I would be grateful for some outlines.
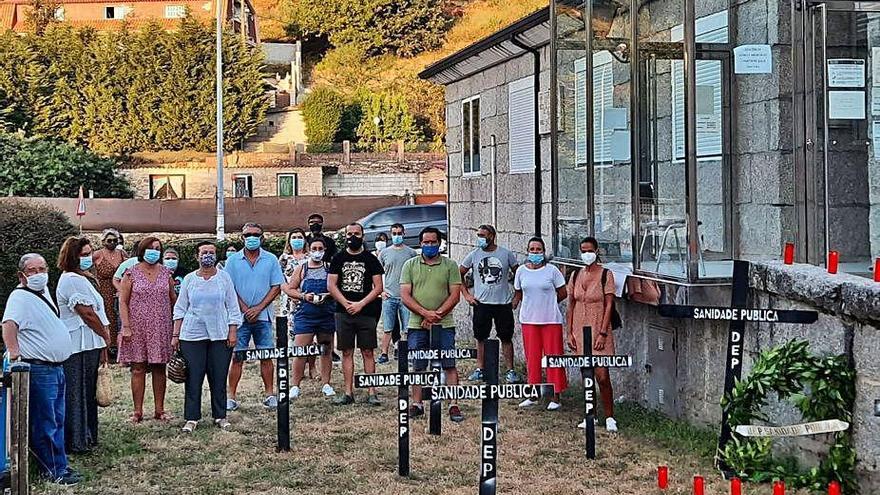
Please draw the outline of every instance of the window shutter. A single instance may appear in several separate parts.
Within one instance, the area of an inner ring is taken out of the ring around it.
[[[509,136],[509,164],[511,173],[523,173],[534,172],[535,166],[535,135],[536,131],[534,109],[534,96],[532,76],[509,83],[508,88],[509,103],[508,110]]]

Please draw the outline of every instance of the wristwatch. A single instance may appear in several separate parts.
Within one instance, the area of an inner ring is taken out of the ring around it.
[[[599,335],[603,337],[607,337],[608,335],[608,333],[606,332],[600,332],[600,334]]]

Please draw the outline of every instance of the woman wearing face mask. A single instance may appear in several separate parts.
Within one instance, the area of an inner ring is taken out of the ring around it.
[[[294,228],[288,234],[284,251],[279,258],[279,262],[286,281],[290,281],[293,274],[298,267],[308,261],[308,252],[306,248],[306,238],[305,231],[300,228]],[[288,330],[292,340],[294,335],[294,320],[293,316],[296,312],[300,302],[282,291],[276,306],[276,316],[288,317]],[[315,357],[308,357],[309,379],[316,378]]]
[[[180,290],[180,286],[186,273],[184,269],[179,266],[179,254],[177,250],[173,248],[167,248],[163,255],[163,265],[171,272],[175,287],[175,293],[179,294]]]
[[[282,291],[292,299],[300,301],[293,318],[294,322],[294,346],[302,346],[312,344],[314,340],[326,346],[325,352],[320,358],[320,372],[323,385],[322,393],[329,398],[335,395],[335,391],[330,384],[330,378],[332,367],[331,352],[335,327],[335,304],[329,293],[327,280],[329,271],[329,263],[325,259],[326,247],[323,239],[317,238],[312,240],[309,246],[309,257],[307,263],[299,265],[287,283],[282,285]],[[290,391],[291,400],[300,396],[305,366],[305,358],[294,358],[293,385]]]
[[[539,237],[533,237],[528,244],[528,256],[526,264],[516,271],[514,279],[514,294],[512,304],[514,309],[521,306],[519,319],[522,324],[523,338],[528,376],[528,384],[542,384],[542,358],[546,355],[560,355],[564,353],[563,340],[563,317],[558,304],[567,297],[566,283],[563,276],[557,267],[547,263],[544,241]],[[561,368],[547,368],[547,380],[554,385],[554,394],[546,409],[553,411],[561,407],[560,395],[567,386],[566,371]],[[520,403],[520,407],[530,407],[537,402],[527,399]]]
[[[232,281],[228,273],[216,269],[216,246],[207,240],[197,244],[198,270],[187,275],[181,285],[180,295],[174,307],[174,328],[171,343],[172,348],[181,350],[187,363],[184,415],[186,422],[181,431],[192,434],[201,418],[201,401],[203,385],[206,375],[210,389],[212,417],[216,426],[225,430],[231,425],[227,419],[226,402],[226,381],[233,349],[237,340],[237,329],[243,318]]]
[[[121,235],[114,229],[106,229],[102,235],[102,248],[93,252],[95,270],[98,286],[98,290],[103,298],[105,310],[109,321],[110,339],[108,347],[111,359],[115,359],[116,351],[116,341],[118,325],[118,313],[117,290],[113,282],[114,275],[121,264],[128,256],[126,252],[118,248],[121,244]]]
[[[120,291],[120,315],[122,322],[122,330],[119,340],[119,363],[131,364],[131,383],[134,411],[130,419],[134,424],[143,421],[143,405],[147,369],[151,371],[155,407],[154,418],[163,421],[171,420],[171,415],[165,411],[164,404],[166,385],[165,366],[171,357],[172,319],[172,308],[177,299],[170,271],[160,263],[162,247],[160,239],[149,237],[139,242],[137,254],[138,263],[125,272]]]
[[[569,281],[568,287],[569,301],[566,320],[568,324],[567,338],[570,347],[575,354],[584,354],[583,327],[588,326],[592,328],[592,343],[585,343],[592,346],[594,355],[613,355],[615,348],[611,325],[611,316],[615,292],[614,277],[612,272],[602,267],[598,255],[598,241],[592,237],[586,237],[580,243],[581,257],[586,267],[574,272]],[[606,418],[606,429],[610,432],[617,432],[617,424],[613,417],[614,413],[613,393],[608,368],[595,368],[595,377],[598,384]],[[585,421],[578,426],[584,429]]]
[[[93,266],[92,248],[87,238],[71,237],[64,242],[58,258],[58,267],[62,272],[56,291],[56,297],[61,318],[68,329],[74,353],[63,363],[66,386],[65,393],[65,444],[68,452],[78,453],[90,451],[98,443],[98,407],[96,398],[98,370],[100,364],[107,362],[106,344],[110,341],[109,325],[104,300],[97,288],[97,281],[92,272]]]
[[[383,250],[388,246],[389,238],[387,234],[382,232],[377,235],[374,245],[375,246],[374,255],[378,257],[382,250]]]

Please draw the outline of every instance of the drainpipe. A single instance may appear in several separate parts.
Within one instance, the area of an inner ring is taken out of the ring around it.
[[[490,142],[489,146],[490,150],[490,166],[491,188],[491,215],[492,225],[497,227],[498,223],[497,206],[497,189],[496,166],[496,135],[490,135]]]
[[[542,178],[541,155],[541,141],[539,129],[539,95],[541,90],[540,77],[541,63],[539,50],[522,43],[514,34],[510,38],[510,42],[516,46],[532,54],[534,62],[533,86],[534,96],[534,108],[533,106],[535,131],[534,135],[535,143],[535,177],[534,181],[535,197],[535,225],[534,230],[536,236],[542,236]]]

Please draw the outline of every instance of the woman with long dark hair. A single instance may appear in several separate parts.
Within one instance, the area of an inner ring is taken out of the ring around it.
[[[99,364],[107,362],[107,346],[110,340],[109,324],[104,299],[97,289],[97,280],[93,272],[93,251],[90,241],[84,237],[70,237],[64,243],[59,254],[58,267],[62,272],[56,291],[60,317],[68,329],[74,352],[64,363],[65,383],[65,445],[68,453],[87,452],[98,444],[98,408],[96,396]]]
[[[615,350],[611,319],[615,294],[614,274],[600,265],[598,241],[592,237],[586,237],[580,242],[581,259],[586,266],[575,272],[570,279],[568,285],[569,303],[567,313],[567,340],[574,353],[583,355],[586,345],[591,345],[595,355],[613,355]],[[595,368],[595,376],[599,389],[606,419],[606,429],[610,432],[617,432],[617,424],[613,417],[614,413],[613,390],[607,368]],[[592,342],[583,342],[582,328],[586,326],[592,327]],[[585,427],[585,421],[578,426]]]

